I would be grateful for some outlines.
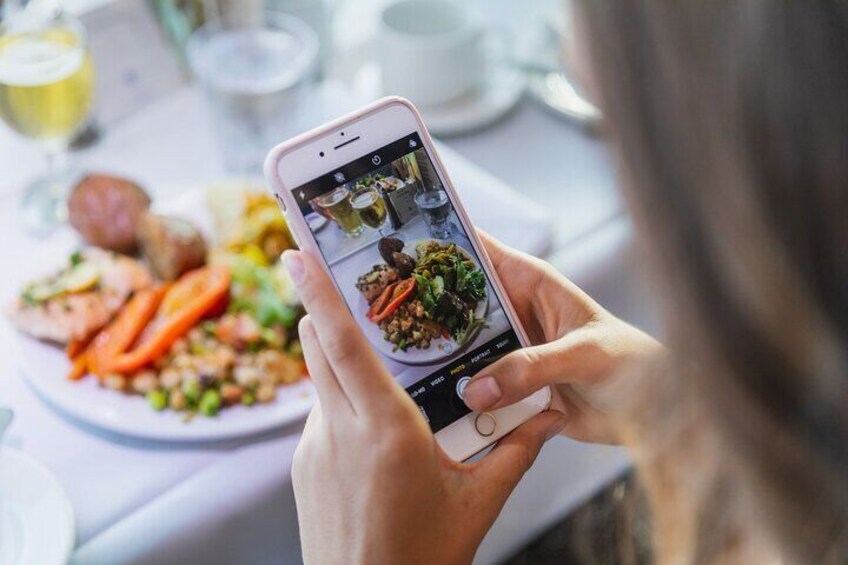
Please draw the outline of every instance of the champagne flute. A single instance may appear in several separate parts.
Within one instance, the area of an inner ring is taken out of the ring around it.
[[[34,2],[24,8],[12,9],[0,26],[0,119],[18,134],[39,144],[47,157],[47,173],[29,184],[20,203],[24,226],[35,233],[48,231],[66,218],[66,199],[74,179],[65,165],[65,158],[68,146],[75,136],[86,124],[92,104],[93,90],[93,70],[85,33],[81,24],[56,8],[46,9]]]

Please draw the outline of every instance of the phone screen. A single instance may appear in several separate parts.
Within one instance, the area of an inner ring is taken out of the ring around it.
[[[435,433],[470,412],[460,395],[470,377],[505,354],[520,347],[520,343],[454,209],[454,205],[416,131],[294,189],[292,193],[353,316],[400,384],[410,393]]]

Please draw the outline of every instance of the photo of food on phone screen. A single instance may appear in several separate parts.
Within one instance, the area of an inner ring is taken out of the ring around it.
[[[413,133],[293,190],[297,203],[348,306],[370,344],[381,354],[389,369],[414,398],[435,432],[468,412],[459,395],[468,378],[503,355],[519,347],[518,340],[445,189],[417,133]]]

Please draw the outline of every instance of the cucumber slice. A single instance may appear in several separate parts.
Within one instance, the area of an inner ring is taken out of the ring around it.
[[[93,288],[99,283],[100,273],[96,265],[90,263],[82,262],[64,271],[54,279],[38,282],[29,286],[23,293],[26,301],[39,304],[61,295],[84,292]]]
[[[77,293],[89,290],[98,284],[100,277],[100,271],[96,265],[88,262],[82,262],[73,267],[61,275],[56,282],[56,287],[61,287],[61,293]]]

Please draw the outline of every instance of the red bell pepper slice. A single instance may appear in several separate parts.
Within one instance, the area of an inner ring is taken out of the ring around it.
[[[416,284],[414,278],[410,278],[398,282],[386,289],[385,293],[390,290],[390,298],[382,309],[369,316],[369,318],[372,322],[377,323],[387,318],[393,313],[411,296],[415,289]],[[382,299],[382,294],[379,300]]]

